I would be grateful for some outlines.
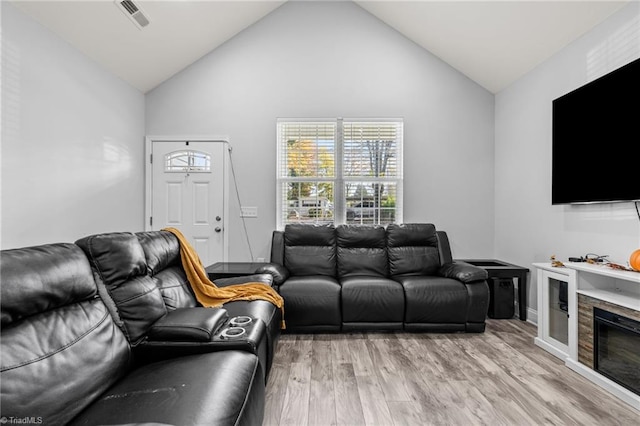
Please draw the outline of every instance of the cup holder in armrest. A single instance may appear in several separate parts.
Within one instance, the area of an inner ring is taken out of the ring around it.
[[[253,340],[257,339],[256,330],[260,330],[260,321],[258,321],[254,318],[246,315],[240,315],[229,318],[217,332],[215,340],[234,341]]]
[[[232,339],[241,337],[246,334],[246,329],[242,327],[233,326],[225,329],[221,332],[220,337],[223,338],[228,339]]]
[[[249,325],[253,320],[251,317],[247,316],[236,316],[232,318],[231,318],[229,322],[229,324],[233,327],[241,327]]]

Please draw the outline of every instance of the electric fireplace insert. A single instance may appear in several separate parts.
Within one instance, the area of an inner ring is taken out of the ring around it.
[[[640,322],[617,314],[594,307],[594,362],[596,371],[636,394],[640,396]]]

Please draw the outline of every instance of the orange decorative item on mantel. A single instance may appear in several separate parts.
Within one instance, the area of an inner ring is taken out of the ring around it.
[[[555,255],[552,255],[550,258],[552,267],[565,267],[565,265],[560,261],[556,259]]]
[[[629,260],[629,264],[632,269],[636,271],[640,272],[640,249],[633,251],[632,253]]]

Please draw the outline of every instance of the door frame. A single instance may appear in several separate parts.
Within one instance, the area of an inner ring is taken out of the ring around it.
[[[147,135],[145,138],[145,194],[144,227],[144,231],[151,231],[152,193],[153,172],[151,160],[153,143],[158,142],[193,141],[194,142],[213,142],[225,144],[227,149],[223,150],[228,154],[231,148],[228,136],[218,135]],[[230,222],[229,215],[229,155],[223,155],[222,163],[223,167],[223,213],[224,217],[223,222],[223,255],[222,262],[226,262],[228,258],[229,238],[228,226]],[[204,265],[205,267],[210,265]]]

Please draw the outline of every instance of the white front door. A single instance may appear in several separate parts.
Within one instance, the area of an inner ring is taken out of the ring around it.
[[[151,139],[151,183],[146,186],[151,193],[149,225],[149,230],[159,230],[166,227],[173,227],[179,229],[194,247],[201,259],[205,267],[213,263],[226,260],[225,215],[225,155],[226,143],[217,141],[172,141]]]

